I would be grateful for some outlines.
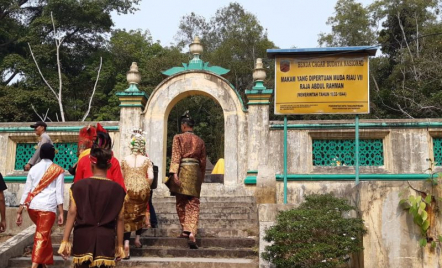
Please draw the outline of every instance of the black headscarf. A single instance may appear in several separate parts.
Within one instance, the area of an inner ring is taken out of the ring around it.
[[[40,158],[43,159],[48,159],[52,161],[54,161],[53,160],[55,156],[55,149],[53,145],[49,143],[45,143],[41,145],[40,150]]]

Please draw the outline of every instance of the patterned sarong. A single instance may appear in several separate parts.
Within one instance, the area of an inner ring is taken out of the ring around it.
[[[200,208],[200,199],[196,197],[179,194],[176,194],[176,207],[182,230],[187,232],[191,232],[196,236],[198,225],[199,216]]]
[[[198,160],[193,158],[183,158],[180,164],[178,176],[181,183],[180,187],[172,183],[170,189],[171,193],[192,196],[200,198],[201,186],[203,179]]]

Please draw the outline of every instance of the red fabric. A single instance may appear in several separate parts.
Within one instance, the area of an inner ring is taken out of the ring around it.
[[[80,130],[79,135],[78,148],[85,149],[91,148],[94,140],[95,140],[97,134],[96,133],[96,128],[92,126],[86,126],[88,127],[84,127]]]
[[[81,158],[79,162],[78,163],[76,172],[74,180],[74,183],[82,179],[93,177],[93,174],[91,170],[91,163],[89,157],[89,155],[84,156],[86,157]],[[107,174],[107,178],[121,185],[125,192],[126,190],[124,180],[121,170],[119,162],[115,157],[112,157],[111,162],[111,166],[109,170],[108,168]]]
[[[96,131],[98,132],[102,132],[107,133],[107,132],[102,126],[100,123],[97,123]]]
[[[42,211],[38,210],[28,209],[29,216],[36,225],[36,231],[34,237],[34,244],[32,254],[32,262],[40,264],[44,264],[53,265],[53,251],[51,239],[51,229],[55,221],[56,215],[55,213],[47,211]]]

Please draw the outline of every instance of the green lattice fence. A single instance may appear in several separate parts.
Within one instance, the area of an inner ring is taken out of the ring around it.
[[[435,165],[438,166],[442,166],[442,138],[433,138],[433,149]]]
[[[54,145],[58,152],[55,156],[54,162],[62,167],[67,170],[70,167],[77,162],[78,158],[77,157],[77,143],[55,143]],[[34,154],[35,150],[36,143],[17,143],[16,149],[15,166],[15,170],[23,170],[23,168],[32,156]]]
[[[355,166],[355,141],[349,139],[347,140],[313,140],[313,166]],[[384,165],[383,147],[383,143],[382,139],[368,139],[359,141],[359,166],[380,166]]]

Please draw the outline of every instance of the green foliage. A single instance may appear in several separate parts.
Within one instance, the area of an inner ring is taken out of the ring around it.
[[[442,25],[441,21],[435,19],[438,11],[437,6],[439,1],[428,0],[386,1],[382,0],[374,3],[371,8],[373,15],[378,21],[382,21],[382,28],[379,33],[378,41],[384,54],[384,60],[377,62],[376,69],[371,69],[375,100],[379,107],[386,109],[390,117],[424,118],[435,117],[440,117],[442,108],[441,103],[441,72],[442,68],[441,64],[442,52],[440,48]]]
[[[399,204],[403,209],[408,210],[409,213],[413,218],[414,223],[419,227],[422,237],[419,241],[419,246],[424,247],[430,242],[431,248],[435,248],[438,243],[442,242],[440,234],[437,238],[429,234],[429,230],[432,225],[434,225],[434,213],[439,210],[436,200],[440,200],[440,197],[430,194],[439,192],[435,188],[439,186],[439,181],[442,177],[441,173],[436,174],[434,171],[435,162],[431,159],[426,160],[430,163],[430,167],[426,171],[430,172],[428,181],[430,185],[430,191],[424,191],[415,189],[409,183],[409,188],[418,193],[418,195],[410,195],[406,198],[400,200]],[[403,197],[404,191],[400,191],[399,197]]]
[[[171,154],[173,135],[181,133],[180,126],[180,116],[188,109],[196,124],[193,131],[204,140],[206,147],[206,153],[213,165],[220,158],[224,158],[224,115],[221,106],[213,99],[203,96],[192,96],[182,100],[176,104],[169,114],[168,122],[167,143],[167,157],[170,157]]]
[[[266,32],[259,22],[256,16],[245,10],[239,3],[231,3],[227,6],[219,9],[209,22],[206,22],[204,18],[193,13],[182,18],[177,35],[177,41],[182,45],[186,45],[191,43],[195,35],[199,34],[205,51],[202,56],[204,61],[209,62],[213,65],[221,66],[230,70],[226,77],[235,87],[244,99],[244,90],[253,88],[252,74],[255,64],[256,58],[265,58],[266,53],[266,49],[275,48],[274,43],[269,40]],[[267,74],[270,77],[265,81],[269,88],[273,88],[274,63],[271,61],[265,66],[270,68]]]
[[[78,120],[83,116],[87,108],[89,98],[95,82],[100,57],[105,53],[104,47],[106,43],[105,34],[110,32],[113,23],[111,17],[111,12],[124,13],[132,12],[136,10],[133,6],[137,4],[140,0],[114,0],[92,1],[58,0],[32,1],[24,1],[2,0],[0,4],[0,67],[1,85],[6,87],[4,98],[11,100],[18,98],[29,100],[26,108],[14,106],[14,110],[21,108],[20,112],[11,117],[6,109],[0,116],[1,120],[8,121],[36,120],[36,116],[32,110],[27,108],[30,103],[34,105],[39,114],[45,113],[49,107],[49,117],[55,122],[58,111],[58,106],[54,96],[44,84],[30,55],[28,43],[32,46],[34,54],[43,74],[48,81],[57,91],[59,83],[54,38],[63,38],[60,54],[61,68],[63,85],[63,104],[67,120]],[[32,95],[45,96],[42,101],[37,101],[21,92],[32,92]],[[100,82],[96,92],[108,93]],[[57,33],[55,34],[51,19],[52,12]],[[18,87],[22,90],[16,92],[12,91],[13,87]]]
[[[335,9],[335,13],[326,23],[332,27],[331,33],[321,33],[318,41],[320,45],[337,46],[360,45],[380,45],[383,54],[370,60],[370,94],[371,100],[370,107],[371,113],[367,118],[437,118],[441,116],[442,108],[442,51],[440,47],[442,40],[442,21],[438,19],[441,0],[377,0],[365,7],[353,0],[338,0]],[[304,116],[303,119],[344,119],[346,116]]]
[[[314,195],[306,196],[306,201],[299,206],[299,208],[281,212],[278,216],[276,224],[267,230],[264,239],[272,244],[266,247],[263,258],[275,264],[277,268],[308,268],[335,267],[346,262],[350,254],[363,250],[362,245],[362,237],[366,232],[362,219],[346,217],[352,211],[356,208],[348,204],[347,200],[341,198],[337,198],[330,194]]]
[[[321,46],[323,45],[335,47],[344,46],[354,46],[375,45],[375,39],[374,22],[370,17],[369,9],[363,7],[361,3],[358,3],[353,0],[338,0],[335,7],[335,14],[333,17],[329,17],[326,24],[332,26],[332,33],[326,34],[322,32],[319,36],[318,42]]]
[[[430,220],[427,213],[426,209],[427,205],[431,205],[432,197],[429,193],[423,200],[421,196],[410,195],[407,199],[402,199],[399,204],[405,209],[412,215],[414,223],[418,225],[420,229],[422,237],[424,235],[425,244],[426,246],[426,238],[428,229],[430,226]],[[420,241],[420,246],[424,243]]]
[[[91,112],[93,120],[118,120],[120,111],[118,99],[115,94],[128,88],[125,74],[128,70],[132,62],[137,62],[142,79],[138,87],[141,90],[146,92],[149,96],[153,90],[163,79],[160,72],[173,66],[181,65],[181,63],[187,61],[187,57],[176,48],[167,48],[163,47],[157,42],[153,42],[149,32],[139,30],[126,32],[121,30],[114,30],[107,47],[108,51],[105,55],[105,63],[103,64],[106,68],[102,72],[102,87],[105,89],[96,95]]]

